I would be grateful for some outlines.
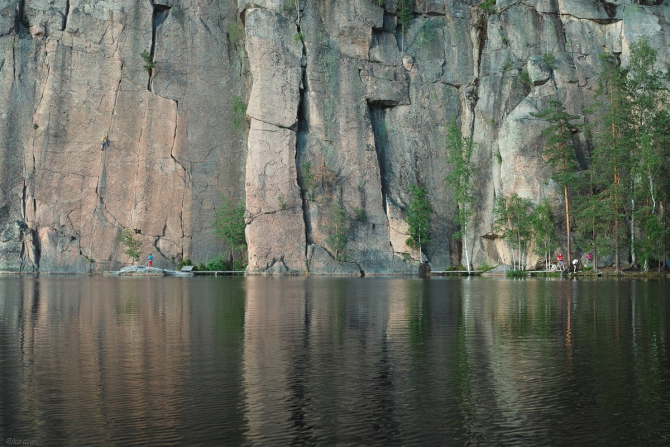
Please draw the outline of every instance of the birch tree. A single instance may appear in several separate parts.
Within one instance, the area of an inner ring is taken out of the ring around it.
[[[474,191],[472,180],[475,169],[475,165],[472,160],[475,144],[470,138],[463,138],[460,131],[454,121],[447,124],[447,142],[446,147],[447,151],[446,162],[451,165],[452,169],[445,179],[446,184],[452,188],[457,206],[457,212],[454,220],[459,229],[453,236],[463,241],[467,270],[471,271],[471,265],[469,253],[468,234],[468,224],[473,213]]]

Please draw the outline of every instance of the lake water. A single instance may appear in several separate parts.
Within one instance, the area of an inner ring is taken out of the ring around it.
[[[47,446],[132,445],[420,445],[553,446],[670,445],[669,287],[666,281],[568,280],[469,278],[264,278],[260,277],[174,278],[41,277],[37,278],[0,278],[0,432],[3,442],[28,441]]]

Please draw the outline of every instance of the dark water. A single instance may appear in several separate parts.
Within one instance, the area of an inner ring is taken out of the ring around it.
[[[173,278],[41,278],[0,278],[0,436],[4,439],[33,441],[46,446],[131,445],[421,445],[552,446],[670,445],[669,287],[666,282],[475,279]]]

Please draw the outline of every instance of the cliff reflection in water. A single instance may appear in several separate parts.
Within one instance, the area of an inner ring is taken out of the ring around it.
[[[668,290],[665,282],[419,279],[235,278],[5,278],[0,281],[0,433],[6,437],[40,440],[40,445],[143,444],[235,445],[338,444],[480,444],[565,445],[622,444],[664,445],[670,435],[670,363],[668,359]]]

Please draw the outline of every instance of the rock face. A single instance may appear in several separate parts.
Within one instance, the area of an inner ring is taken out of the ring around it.
[[[482,11],[477,0],[414,0],[410,23],[400,26],[395,1],[355,0],[225,0],[121,0],[110,2],[87,0],[21,0],[0,5],[0,269],[82,272],[116,270],[130,261],[116,238],[123,227],[133,229],[145,253],[154,252],[157,266],[172,269],[182,258],[202,262],[228,250],[210,226],[223,197],[246,201],[246,231],[250,273],[384,274],[418,272],[419,253],[407,248],[409,185],[426,187],[434,213],[431,228],[434,242],[422,252],[435,271],[461,262],[461,244],[453,238],[456,206],[444,180],[450,168],[445,161],[445,124],[454,120],[476,143],[476,212],[468,234],[473,264],[509,262],[509,254],[499,240],[481,237],[492,231],[494,197],[512,193],[537,201],[550,197],[558,209],[561,203],[541,156],[543,122],[531,117],[555,97],[565,102],[568,112],[580,116],[594,94],[601,52],[615,53],[627,64],[630,43],[646,35],[659,54],[659,68],[669,60],[669,8],[661,1],[499,0],[491,13]],[[579,151],[585,155],[590,144],[581,134]],[[144,50],[154,62],[147,64],[140,55]],[[101,137],[108,136],[109,144],[100,150]],[[335,218],[342,206],[346,220]]]
[[[131,261],[116,239],[121,228],[132,228],[143,243],[142,253],[155,252],[156,266],[171,267],[182,258],[208,259],[223,250],[210,225],[224,194],[236,200],[243,199],[246,126],[233,127],[232,97],[245,98],[246,90],[243,38],[233,39],[238,21],[236,5],[221,3],[217,8],[207,2],[146,1],[26,0],[0,3],[0,153],[2,160],[0,200],[0,269],[80,272],[114,270]],[[142,51],[152,55],[155,66],[148,71],[143,68]],[[110,142],[101,152],[100,141],[106,134]]]

